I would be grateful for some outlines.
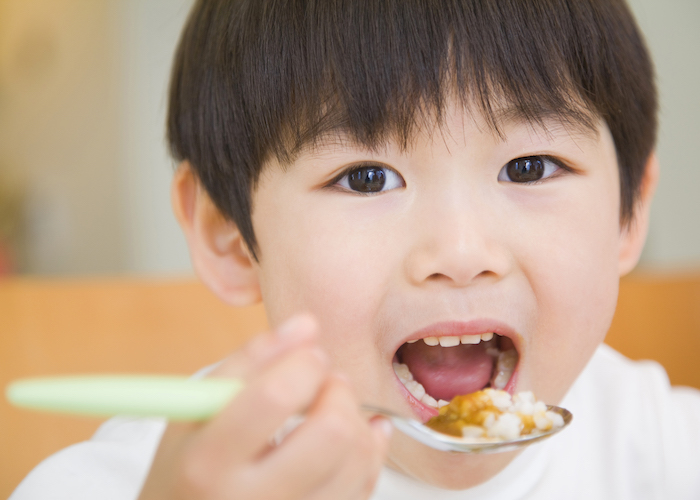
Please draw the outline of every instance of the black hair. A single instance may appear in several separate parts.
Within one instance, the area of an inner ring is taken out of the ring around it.
[[[646,162],[655,144],[657,100],[652,63],[636,23],[624,0],[198,0],[192,10],[178,46],[172,74],[167,125],[171,153],[177,161],[187,160],[222,214],[236,223],[254,256],[258,250],[251,220],[251,197],[264,163],[272,157],[288,163],[298,151],[329,131],[340,130],[371,150],[392,137],[405,147],[427,115],[440,120],[448,98],[455,94],[464,104],[476,105],[491,126],[498,130],[497,102],[505,101],[523,118],[534,123],[550,116],[591,127],[597,116],[605,120],[615,143],[620,174],[622,223],[632,219]]]

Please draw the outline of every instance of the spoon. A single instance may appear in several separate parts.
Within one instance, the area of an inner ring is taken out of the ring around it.
[[[210,419],[227,405],[240,391],[244,385],[241,380],[218,378],[195,379],[175,376],[102,376],[51,377],[19,380],[9,384],[6,391],[7,398],[14,406],[54,412],[105,417],[124,415],[139,417],[163,417],[173,421],[204,421]],[[513,440],[502,441],[478,441],[452,436],[435,431],[413,419],[400,416],[388,410],[363,404],[362,410],[388,418],[399,431],[432,448],[443,451],[467,453],[488,453],[510,451],[542,440],[560,431],[572,421],[572,414],[563,408],[549,405],[548,409],[562,415],[565,425],[536,435],[525,435]]]
[[[364,405],[362,409],[371,413],[382,415],[390,420],[396,429],[417,441],[437,450],[462,453],[491,453],[512,451],[532,444],[552,436],[562,430],[570,424],[573,416],[568,410],[556,406],[548,405],[547,409],[562,416],[565,425],[535,434],[527,434],[511,440],[492,440],[468,438],[461,438],[436,431],[414,419],[399,416],[385,409]]]

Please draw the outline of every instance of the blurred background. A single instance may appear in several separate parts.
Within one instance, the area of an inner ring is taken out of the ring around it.
[[[0,274],[23,273],[37,275],[144,274],[186,274],[191,272],[186,246],[169,207],[169,186],[173,165],[166,151],[164,134],[167,82],[173,51],[192,0],[0,0]],[[662,168],[662,177],[653,208],[651,232],[640,267],[673,271],[700,268],[700,170],[695,149],[700,141],[700,29],[700,3],[696,0],[630,0],[656,61],[661,99],[661,126],[658,150]]]

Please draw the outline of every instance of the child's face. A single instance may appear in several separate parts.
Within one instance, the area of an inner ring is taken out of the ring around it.
[[[612,317],[617,297],[620,249],[625,236],[619,225],[620,191],[615,149],[607,127],[600,121],[595,131],[546,121],[546,130],[517,120],[502,122],[500,137],[481,120],[452,105],[444,128],[419,134],[405,153],[394,142],[374,153],[337,139],[303,152],[290,167],[272,163],[265,168],[253,198],[253,223],[260,250],[258,274],[266,310],[273,326],[298,311],[311,311],[320,321],[324,346],[339,369],[350,377],[362,401],[425,420],[436,412],[411,394],[396,376],[391,362],[404,361],[435,399],[482,388],[490,379],[494,364],[485,346],[428,347],[423,340],[403,346],[408,340],[496,332],[501,351],[516,347],[519,362],[506,387],[512,391],[532,390],[538,398],[554,405],[560,401],[604,337]],[[431,451],[395,432],[390,458],[393,468],[445,487],[463,488],[487,479],[512,459],[512,455],[461,456]],[[539,160],[515,162],[511,160],[537,156]],[[531,166],[531,174],[516,169]]]

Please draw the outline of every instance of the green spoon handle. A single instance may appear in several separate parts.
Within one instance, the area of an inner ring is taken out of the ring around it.
[[[18,407],[61,413],[106,417],[121,415],[144,417],[163,417],[175,421],[201,421],[210,419],[238,394],[243,386],[243,381],[236,379],[214,378],[194,379],[176,376],[133,376],[129,375],[111,376],[101,375],[39,378],[18,380],[8,385],[6,395],[10,403]]]

